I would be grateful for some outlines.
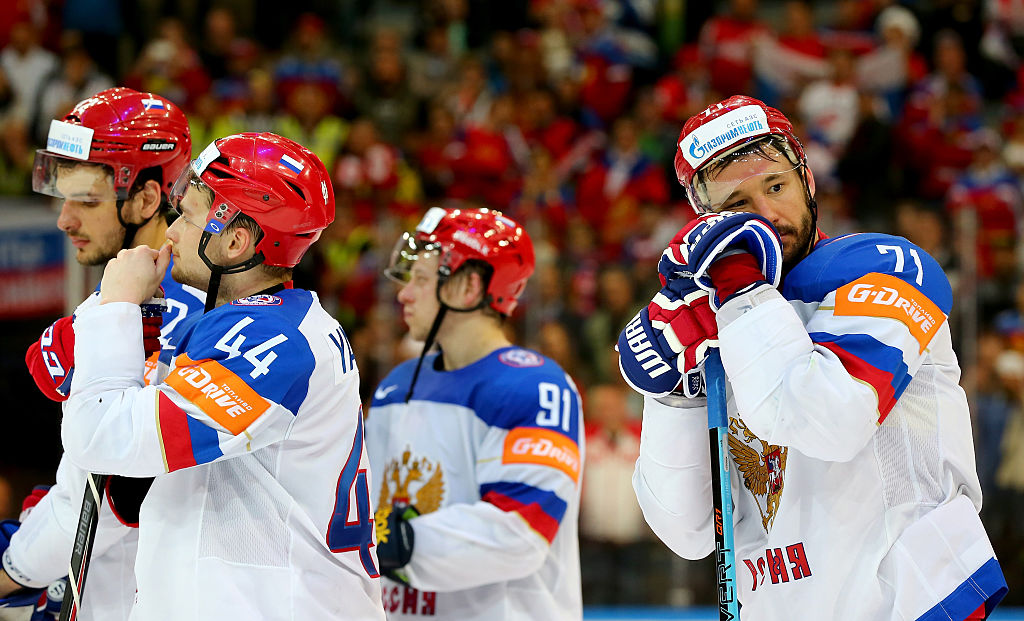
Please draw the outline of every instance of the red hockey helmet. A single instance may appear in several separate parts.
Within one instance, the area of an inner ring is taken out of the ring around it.
[[[33,171],[33,190],[43,194],[64,198],[56,186],[56,164],[61,163],[96,163],[108,168],[113,182],[112,189],[102,189],[102,194],[93,197],[102,200],[125,200],[140,171],[153,167],[160,168],[162,176],[162,192],[166,196],[180,173],[188,165],[192,147],[189,126],[185,115],[175,104],[156,94],[139,92],[128,88],[110,88],[80,102],[63,119],[51,121],[46,149],[37,150]]]
[[[803,147],[793,132],[792,123],[779,111],[752,97],[737,95],[715,104],[687,120],[680,134],[674,164],[678,180],[685,190],[692,207],[699,213],[713,210],[712,200],[702,173],[712,163],[751,146],[755,143],[771,139],[776,146],[796,168],[806,166],[806,158]]]
[[[524,228],[498,211],[486,209],[446,209],[434,207],[427,211],[415,231],[405,233],[396,245],[386,275],[401,283],[407,282],[413,262],[424,252],[437,252],[440,258],[439,271],[444,277],[452,275],[469,260],[478,260],[490,266],[493,270],[486,292],[489,306],[503,315],[509,315],[515,308],[535,265],[533,243]]]
[[[269,266],[294,267],[335,217],[335,201],[329,174],[320,159],[308,149],[289,139],[269,132],[256,133],[242,133],[215,140],[182,173],[171,192],[171,203],[176,206],[190,185],[202,188],[212,200],[203,231],[219,235],[239,213],[243,213],[257,222],[264,233],[254,248],[263,255],[262,263]]]

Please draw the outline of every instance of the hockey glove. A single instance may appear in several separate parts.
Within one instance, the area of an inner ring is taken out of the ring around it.
[[[375,526],[377,537],[377,544],[376,549],[380,573],[393,580],[408,585],[408,579],[401,569],[410,562],[414,544],[415,533],[409,521],[420,514],[414,506],[402,504],[395,504],[386,516],[378,516]]]
[[[36,606],[41,600],[45,600],[46,595],[43,589],[25,587],[15,591],[0,599],[0,619],[5,618],[3,609],[24,609]],[[0,554],[6,553],[13,535],[20,528],[20,522],[8,519],[0,522]]]
[[[51,486],[47,485],[36,485],[27,497],[23,499],[21,512],[19,515],[19,521],[23,522],[36,505],[49,493]]]
[[[731,297],[766,282],[776,288],[781,280],[782,258],[781,238],[769,221],[760,215],[748,213],[720,212],[703,215],[692,221],[675,236],[670,244],[669,249],[691,267],[697,284],[703,289],[716,294],[711,301],[712,308],[717,311],[721,304]],[[711,266],[717,261],[742,253],[749,253],[754,262],[740,260],[726,261],[714,274],[710,273]],[[756,268],[756,273],[748,268],[752,265]]]
[[[629,385],[640,393],[654,397],[663,397],[673,393],[681,394],[687,398],[697,398],[705,394],[702,370],[709,348],[717,346],[717,328],[714,313],[709,306],[709,294],[697,286],[693,278],[685,275],[685,264],[676,264],[681,266],[646,308],[642,309],[627,325],[620,335],[617,344],[620,372]],[[668,270],[659,270],[663,278]],[[661,265],[672,262],[663,258]]]
[[[28,348],[25,359],[29,371],[36,385],[44,395],[52,400],[60,402],[67,400],[73,374],[75,337],[73,327],[73,317],[65,317],[58,320],[44,331],[40,339]]]

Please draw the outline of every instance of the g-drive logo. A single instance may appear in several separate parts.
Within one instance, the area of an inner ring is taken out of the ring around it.
[[[744,140],[769,133],[769,127],[765,111],[758,106],[750,105],[738,108],[710,121],[690,134],[687,139],[679,143],[679,147],[687,161],[694,169],[698,168],[720,149]]]
[[[48,134],[47,143],[47,150],[54,153],[81,160],[88,160],[93,136],[93,129],[57,120],[52,120]]]

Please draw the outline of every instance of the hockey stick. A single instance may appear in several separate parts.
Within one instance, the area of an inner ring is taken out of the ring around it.
[[[75,621],[81,605],[81,600],[99,519],[99,511],[102,504],[102,495],[109,476],[89,473],[87,477],[87,484],[84,494],[74,545],[71,556],[68,580],[59,616],[59,621]]]
[[[725,374],[719,350],[712,348],[704,366],[707,397],[709,436],[710,442],[716,548],[715,553],[719,616],[720,621],[730,621],[739,618],[738,602],[736,592],[736,578],[731,486],[729,471],[728,438],[728,419]]]

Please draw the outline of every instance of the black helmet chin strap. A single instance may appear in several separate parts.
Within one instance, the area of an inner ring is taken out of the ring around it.
[[[433,345],[438,331],[447,312],[471,312],[482,308],[491,303],[491,295],[486,293],[478,304],[469,308],[457,308],[449,306],[441,299],[441,289],[451,276],[450,269],[443,265],[439,270],[439,278],[436,290],[436,296],[440,306],[425,340],[421,353],[419,357],[405,399],[405,403],[410,400],[420,372],[425,357]]]
[[[213,263],[206,254],[206,248],[214,234],[204,230],[199,243],[199,256],[211,271],[207,292],[204,313],[211,311],[216,305],[217,296],[222,275],[238,273],[248,270],[262,263],[265,259],[263,252],[258,252],[252,257],[244,262],[228,266],[223,266]]]

